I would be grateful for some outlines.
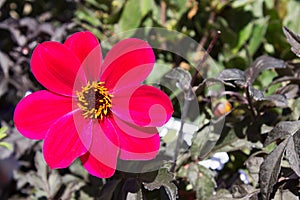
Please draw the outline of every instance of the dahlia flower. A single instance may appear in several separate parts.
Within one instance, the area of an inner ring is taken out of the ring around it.
[[[156,88],[142,84],[153,68],[155,57],[152,49],[147,42],[139,39],[131,38],[120,41],[108,52],[103,62],[100,44],[94,35],[89,32],[79,32],[70,36],[63,44],[51,41],[38,44],[31,57],[31,70],[37,80],[44,86],[45,90],[35,92],[23,98],[18,104],[15,110],[14,117],[15,126],[21,134],[28,138],[36,140],[44,140],[43,147],[44,159],[50,168],[66,168],[79,157],[85,169],[92,175],[104,178],[112,176],[115,171],[118,157],[124,160],[147,160],[155,158],[160,146],[160,139],[156,127],[161,126],[167,122],[173,113],[173,107],[167,95]]]

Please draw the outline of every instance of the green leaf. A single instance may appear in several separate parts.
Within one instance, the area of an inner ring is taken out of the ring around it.
[[[177,196],[178,190],[176,186],[172,181],[174,181],[175,175],[170,172],[169,172],[167,168],[161,168],[158,173],[155,179],[152,183],[147,183],[143,182],[144,187],[148,190],[153,191],[153,190],[161,188],[162,186],[165,188],[166,192],[169,197],[170,200],[176,200]]]
[[[251,3],[257,1],[255,0],[234,0],[236,1],[232,1],[232,7],[234,8],[238,8],[243,7]]]
[[[153,69],[149,75],[148,76],[146,80],[147,85],[148,84],[151,84],[158,83],[160,80],[167,72],[171,70],[171,66],[164,63],[158,62],[157,61],[154,65]]]
[[[264,4],[266,0],[256,0],[252,5],[251,11],[252,11],[254,17],[259,18],[265,17],[264,16]]]
[[[240,31],[238,35],[238,39],[237,46],[232,50],[235,55],[239,50],[246,42],[250,37],[253,29],[254,23],[250,23],[248,24]]]
[[[225,189],[220,189],[215,193],[217,194],[215,194],[208,199],[209,200],[232,200],[233,198],[232,194],[230,193],[231,192]],[[237,200],[236,198],[235,200]]]
[[[151,0],[142,0],[144,1],[139,1],[141,13],[142,16],[145,16],[150,11],[152,7],[154,2]]]
[[[197,199],[202,200],[208,199],[212,195],[215,190],[216,185],[212,171],[198,164],[192,163],[190,163],[187,172],[187,177],[190,183],[192,184],[193,188],[197,193]]]
[[[101,26],[101,23],[98,16],[97,16],[96,12],[95,12],[92,10],[88,8],[84,7],[79,7],[79,8],[75,13],[76,16],[79,20],[88,22],[89,23],[93,26],[96,27]]]
[[[0,146],[2,146],[7,149],[10,150],[12,150],[13,149],[11,144],[10,144],[6,142],[0,142]]]
[[[240,184],[242,185],[234,185],[232,188],[233,194],[232,194],[234,199],[238,198],[239,199],[257,199],[257,193],[259,193],[259,190],[255,189],[253,186],[244,184]]]
[[[219,139],[221,135],[224,124],[225,116],[227,115],[223,115],[217,119],[211,120],[210,124],[205,125],[200,131],[194,134],[192,141],[192,145],[191,150],[192,154],[195,158],[196,159],[200,159],[200,160],[205,158],[211,153]],[[194,156],[199,155],[196,157]]]
[[[238,150],[248,149],[257,148],[262,148],[262,144],[259,142],[254,143],[249,141],[246,139],[241,139],[237,137],[233,130],[229,132],[225,139],[221,141],[219,140],[217,144],[213,149],[210,154],[211,156],[211,153],[220,152],[230,152]]]
[[[52,198],[51,197],[53,198],[59,190],[62,185],[62,179],[61,177],[56,170],[52,170],[49,176],[48,181],[49,187],[49,191],[46,192],[51,195],[48,197]]]
[[[300,115],[300,99],[299,97],[293,101],[291,107],[292,108],[294,109],[292,109],[291,118],[293,120],[298,120],[298,119]]]
[[[119,23],[120,25],[121,31],[124,31],[132,29],[138,28],[142,20],[147,13],[151,10],[153,2],[153,0],[146,0],[140,1],[132,0],[128,0],[125,4],[124,9],[121,16]]]
[[[35,188],[39,188],[38,189],[43,191],[46,192],[47,190],[47,184],[41,179],[42,178],[38,176],[36,172],[32,171],[31,171],[27,173],[26,174],[26,180],[29,184]]]
[[[69,167],[69,170],[74,174],[78,176],[84,178],[82,179],[87,180],[89,175],[88,173],[83,166],[79,159],[75,160]]]
[[[277,73],[275,71],[271,70],[263,70],[257,78],[257,79],[260,83],[262,87],[261,88],[265,87],[272,83],[273,79],[277,76]]]
[[[246,54],[244,49],[242,49],[239,53],[232,55],[225,55],[229,53],[224,53],[225,58],[225,62],[224,64],[226,68],[236,68],[243,69],[248,68],[249,64],[249,58],[245,57]],[[226,48],[228,49],[224,49],[223,51],[230,51],[230,48]]]
[[[7,137],[7,133],[6,132],[8,129],[8,127],[4,126],[0,128],[0,140],[5,139],[3,138]],[[13,149],[11,144],[10,144],[6,142],[0,142],[0,146],[1,146],[9,150],[12,150]]]
[[[250,55],[254,55],[254,54],[257,50],[261,44],[265,36],[265,35],[268,25],[269,18],[267,16],[266,18],[262,18],[256,21],[254,24],[252,35],[251,39],[250,39],[248,47]]]
[[[217,24],[221,24],[220,25],[219,29],[222,30],[222,34],[220,36],[220,40],[225,43],[225,44],[229,46],[226,46],[224,44],[224,50],[227,47],[229,49],[234,48],[236,45],[237,41],[237,37],[236,32],[231,29],[228,23],[225,18],[224,18],[220,16],[220,17],[217,18]],[[233,54],[232,53],[232,51],[227,51],[227,53]],[[224,51],[225,52],[226,54],[226,51]],[[227,56],[229,56],[228,54]]]
[[[86,183],[81,179],[71,174],[67,174],[62,177],[62,181],[66,187],[64,190],[63,195],[59,198],[64,199],[75,199],[75,197],[76,191],[80,191],[80,190]],[[85,198],[85,200],[89,200],[91,198]],[[81,199],[83,199],[82,197]]]
[[[253,156],[249,158],[245,163],[246,166],[248,170],[250,175],[254,181],[255,184],[257,184],[259,180],[259,173],[260,167],[263,162],[263,158],[261,157],[257,157]]]
[[[4,126],[5,127],[1,127],[0,132],[0,140],[1,140],[7,136],[6,132],[8,129],[8,128]]]
[[[34,164],[35,162],[35,168],[36,166],[38,176],[46,183],[47,181],[47,170],[48,168],[44,160],[42,153],[39,151],[37,151],[34,159],[35,160]]]
[[[202,130],[193,134],[191,149],[191,157],[195,159],[197,159],[199,156],[202,150],[205,146],[207,143],[209,139],[209,136],[212,131],[212,127],[210,126],[205,126]]]
[[[37,152],[34,159],[35,166],[37,170],[38,171],[33,171],[33,170],[26,173],[26,180],[24,180],[30,184],[30,185],[36,189],[36,190],[32,191],[34,196],[43,197],[47,197],[48,199],[52,199],[54,198],[61,187],[63,185],[62,178],[56,170],[51,170],[49,174],[48,168],[44,160],[41,152],[37,150]]]
[[[284,20],[283,23],[284,25],[290,29],[294,30],[295,32],[300,33],[300,28],[298,19],[300,19],[300,5],[298,1],[296,0],[291,0],[287,2],[287,4],[288,10],[287,15]]]
[[[262,164],[260,168],[260,174],[259,172],[260,178],[260,186],[263,200],[268,200],[270,195],[271,194],[273,190],[273,186],[276,184],[278,176],[280,171],[282,158],[288,142],[288,139],[286,139],[277,146],[266,158]]]

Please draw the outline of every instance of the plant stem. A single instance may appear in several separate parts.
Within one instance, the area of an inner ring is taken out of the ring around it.
[[[251,98],[249,91],[249,87],[248,85],[245,87],[245,91],[248,103],[250,107],[252,119],[253,121],[256,117],[256,115],[255,111]]]
[[[183,128],[184,124],[187,117],[188,112],[190,103],[190,100],[186,99],[185,98],[181,119],[181,123],[176,144],[174,156],[173,160],[173,164],[170,170],[171,172],[175,172],[176,164],[178,155],[179,155],[180,148],[182,144],[183,140],[183,133],[184,135]]]
[[[192,77],[191,84],[193,86],[195,81],[197,77],[197,75],[199,72],[200,68],[207,59],[209,55],[209,54],[214,46],[218,38],[221,33],[221,31],[217,31],[214,35],[214,36],[211,42],[210,43],[208,48],[203,57],[195,69],[194,73]]]

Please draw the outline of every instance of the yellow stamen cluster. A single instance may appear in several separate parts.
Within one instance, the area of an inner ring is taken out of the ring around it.
[[[88,82],[86,86],[83,86],[81,91],[77,91],[76,93],[78,100],[78,105],[81,110],[82,110],[84,118],[99,119],[103,120],[104,116],[108,115],[111,107],[112,107],[112,103],[111,99],[113,95],[109,94],[108,89],[104,86],[104,82]]]

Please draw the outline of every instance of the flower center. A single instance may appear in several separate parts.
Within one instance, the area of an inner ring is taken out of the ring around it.
[[[82,110],[84,119],[85,118],[98,119],[103,119],[103,117],[108,115],[112,106],[112,104],[111,97],[114,95],[109,94],[108,89],[104,86],[104,82],[88,82],[86,86],[83,86],[81,91],[77,91],[76,94],[79,102],[78,105],[81,110]]]

